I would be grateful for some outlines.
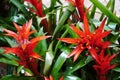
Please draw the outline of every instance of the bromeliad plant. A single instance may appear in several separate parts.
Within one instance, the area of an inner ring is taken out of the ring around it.
[[[60,0],[50,0],[50,6],[46,6],[41,0],[5,0],[4,3],[8,5],[9,10],[8,11],[7,16],[0,16],[0,60],[1,64],[6,64],[7,68],[7,73],[3,76],[1,76],[0,80],[18,80],[16,79],[23,80],[120,80],[120,61],[119,48],[120,44],[119,35],[119,23],[120,21],[118,17],[113,13],[115,4],[115,0],[109,0],[106,6],[102,4],[97,0],[90,0],[91,3],[93,3],[91,7],[87,8],[83,1],[87,0],[66,0],[67,6],[63,4]],[[101,11],[100,18],[96,20],[94,17],[97,12],[97,7]]]
[[[19,57],[21,59],[18,61],[19,65],[20,65],[31,70],[34,74],[34,75],[39,76],[40,76],[41,79],[41,75],[38,71],[38,61],[35,59],[42,59],[42,57],[35,52],[34,53],[34,49],[39,41],[50,37],[51,36],[41,36],[34,38],[30,40],[29,41],[29,37],[33,32],[34,34],[35,30],[30,31],[30,29],[32,25],[32,18],[28,23],[24,24],[22,27],[18,26],[15,22],[14,25],[16,27],[17,31],[17,33],[14,32],[6,29],[3,30],[8,33],[6,34],[5,35],[13,37],[17,42],[18,44],[18,46],[12,48],[6,47],[4,47],[5,52],[4,50],[4,52],[5,54],[10,53],[12,53]]]

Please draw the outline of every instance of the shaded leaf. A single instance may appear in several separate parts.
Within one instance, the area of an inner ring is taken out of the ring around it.
[[[19,65],[16,61],[4,58],[0,58],[0,62],[1,62],[12,65],[17,66]]]
[[[3,76],[0,80],[36,80],[36,78],[34,77],[20,76],[10,75],[5,75],[7,76]]]
[[[67,75],[69,76],[65,76],[64,80],[83,80],[79,78],[79,77],[71,75]]]
[[[70,53],[69,49],[68,49],[65,47],[61,48],[63,49],[62,53],[60,54],[55,63],[52,69],[52,72],[51,72],[53,76],[57,74],[66,60],[69,53]]]

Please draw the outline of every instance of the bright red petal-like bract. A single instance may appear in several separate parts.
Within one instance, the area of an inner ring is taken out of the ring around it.
[[[73,15],[77,18],[75,19],[82,20],[83,22],[84,16],[84,12],[85,14],[84,9],[84,0],[66,0],[68,1],[76,7],[77,7],[77,8],[80,18],[76,15]]]
[[[98,53],[94,53],[97,55],[92,58],[94,59],[96,64],[93,66],[97,73],[98,77],[99,80],[107,80],[107,75],[108,71],[114,68],[115,66],[116,68],[116,64],[112,64],[110,63],[112,59],[116,57],[117,54],[114,54],[110,56],[110,54],[105,55],[104,50],[101,50],[100,54]]]
[[[111,31],[105,31],[104,33],[103,29],[105,24],[106,18],[103,20],[100,26],[100,27],[93,32],[90,32],[88,21],[87,17],[86,16],[87,10],[84,16],[84,21],[83,19],[84,24],[83,22],[84,26],[83,29],[84,29],[83,31],[78,28],[77,28],[73,25],[71,25],[71,29],[80,37],[78,38],[58,38],[59,40],[64,42],[67,43],[76,45],[78,47],[74,47],[76,48],[68,55],[68,58],[74,55],[74,61],[76,61],[81,52],[85,49],[88,49],[92,56],[97,56],[93,53],[102,49],[103,49],[107,48],[111,43],[108,41],[103,41],[103,37],[104,38],[108,35],[109,35]]]
[[[12,31],[5,29],[3,30],[7,33],[5,35],[13,37],[17,42],[18,44],[18,46],[10,48],[11,47],[4,47],[5,51],[6,54],[11,53],[17,55],[20,59],[21,60],[17,61],[18,63],[26,68],[29,68],[35,75],[39,75],[39,73],[37,69],[38,69],[37,66],[38,68],[37,59],[43,60],[42,59],[42,58],[38,53],[34,52],[34,48],[35,48],[39,41],[50,37],[51,36],[41,36],[34,38],[33,37],[30,41],[29,38],[29,37],[33,32],[34,34],[35,30],[31,30],[32,22],[32,18],[28,23],[24,24],[23,25],[22,27],[18,26],[15,22],[14,25],[18,32],[16,33]]]
[[[26,1],[33,5],[34,6],[36,10],[30,9],[33,13],[34,11],[36,15],[40,17],[44,17],[46,15],[43,13],[43,9],[42,0],[24,0]],[[46,19],[43,19],[41,22],[42,26],[44,26],[44,29],[47,33],[48,31],[48,34],[50,34],[48,26],[48,23]]]

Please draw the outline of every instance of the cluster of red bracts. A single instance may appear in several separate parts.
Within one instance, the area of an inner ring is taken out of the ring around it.
[[[33,32],[34,34],[35,30],[31,30],[32,22],[32,18],[28,23],[24,24],[22,27],[18,26],[15,22],[14,25],[18,32],[16,33],[12,31],[5,29],[3,30],[8,34],[5,34],[5,35],[13,37],[17,42],[18,44],[18,46],[10,48],[11,47],[4,47],[6,55],[7,53],[11,53],[17,55],[20,59],[21,60],[17,61],[20,65],[26,67],[24,68],[28,68],[35,74],[33,75],[39,76],[40,74],[38,71],[38,59],[40,59],[41,61],[42,58],[38,53],[34,52],[34,48],[35,48],[39,41],[50,37],[51,36],[41,36],[34,38],[30,40],[29,41],[29,37]]]
[[[101,25],[93,32],[90,32],[88,21],[87,16],[86,18],[87,9],[85,13],[83,8],[84,0],[67,0],[70,2],[75,6],[77,7],[79,14],[81,18],[82,21],[83,19],[83,25],[84,23],[83,29],[84,29],[83,31],[77,28],[73,25],[71,25],[71,29],[80,37],[78,38],[58,38],[59,40],[64,42],[67,43],[76,45],[75,49],[73,49],[73,50],[68,56],[68,58],[72,57],[73,55],[74,57],[73,61],[76,61],[79,56],[82,52],[83,50],[88,49],[90,53],[90,54],[93,58],[94,62],[95,60],[95,65],[93,66],[96,71],[98,76],[98,80],[107,80],[107,76],[106,76],[109,70],[114,69],[112,68],[116,67],[116,64],[113,64],[113,65],[110,63],[112,59],[116,57],[116,54],[110,55],[109,54],[105,55],[105,51],[111,43],[108,41],[103,41],[103,37],[104,38],[109,35],[111,31],[105,31],[104,33],[104,28],[103,30],[105,24],[106,18],[102,21]]]
[[[93,66],[97,73],[98,77],[99,80],[107,80],[107,78],[106,76],[109,70],[110,70],[117,66],[116,65],[110,63],[112,59],[116,57],[116,54],[110,55],[109,54],[105,55],[105,51],[111,43],[109,41],[105,41],[102,39],[109,35],[111,31],[103,31],[103,30],[105,23],[106,19],[104,19],[98,28],[94,32],[90,32],[88,21],[87,17],[86,16],[87,11],[85,12],[84,13],[83,3],[84,5],[84,0],[67,0],[69,1],[75,6],[77,7],[80,16],[80,20],[82,20],[84,25],[83,28],[85,30],[81,30],[77,28],[73,25],[70,26],[73,31],[80,37],[78,38],[58,38],[59,40],[67,43],[76,45],[75,49],[68,55],[68,59],[69,58],[73,56],[74,56],[73,62],[74,61],[76,61],[83,50],[87,49],[90,53],[90,54],[93,58],[94,62],[95,60],[95,65]],[[39,55],[33,51],[39,41],[51,37],[49,36],[40,36],[36,38],[29,40],[29,36],[36,31],[32,30],[32,32],[30,29],[32,24],[32,20],[31,19],[28,23],[24,24],[21,28],[15,22],[14,25],[18,32],[16,33],[12,31],[5,29],[3,30],[8,34],[4,34],[12,37],[17,41],[18,45],[19,46],[11,48],[7,47],[3,48],[5,49],[5,53],[12,53],[16,55],[20,58],[20,62],[19,60],[18,63],[26,68],[28,68],[33,71],[33,72],[35,75],[39,75],[38,69],[37,66],[37,59],[42,59],[40,55]],[[31,3],[36,9],[35,13],[40,17],[44,17],[44,15],[42,9],[42,1],[40,0],[25,0]],[[53,80],[53,78],[51,75],[49,78],[44,76],[45,80]],[[46,21],[43,21],[42,23],[44,27],[46,23]],[[48,31],[48,27],[46,27],[46,31]],[[63,77],[61,77],[60,80],[63,80]]]
[[[116,64],[112,64],[110,63],[112,59],[116,57],[117,54],[113,54],[112,56],[109,54],[105,55],[104,50],[100,50],[102,51],[99,53],[96,52],[96,58],[94,59],[96,63],[94,66],[93,66],[96,71],[98,76],[98,80],[107,80],[107,75],[108,71],[114,68],[115,66],[116,68]]]
[[[71,25],[71,29],[80,37],[78,38],[58,38],[59,40],[64,42],[67,43],[76,45],[75,49],[73,49],[73,50],[68,56],[68,58],[72,57],[73,55],[74,57],[73,61],[76,61],[79,56],[82,52],[83,50],[88,49],[90,53],[90,54],[93,58],[93,60],[94,60],[96,64],[94,65],[94,69],[95,69],[98,75],[98,79],[101,80],[107,80],[106,75],[108,71],[116,66],[117,65],[111,65],[110,61],[114,58],[115,58],[116,54],[113,54],[111,57],[109,54],[107,55],[106,56],[104,52],[107,47],[108,49],[108,47],[111,43],[108,41],[103,41],[103,38],[110,34],[111,31],[108,31],[104,32],[103,30],[105,22],[106,19],[104,19],[99,28],[94,31],[95,32],[90,32],[88,25],[88,22],[85,14],[84,19],[84,31],[82,31],[74,26],[75,25]]]

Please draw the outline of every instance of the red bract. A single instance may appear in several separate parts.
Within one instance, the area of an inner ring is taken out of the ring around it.
[[[81,18],[79,19],[83,20],[84,16],[84,0],[75,0],[78,11]]]
[[[36,10],[30,9],[33,13],[34,11],[36,15],[40,17],[44,17],[46,15],[43,13],[43,9],[42,0],[24,0],[26,1],[33,5],[34,6]],[[44,30],[49,33],[48,24],[46,19],[43,19],[41,22],[42,26],[44,26]]]
[[[114,69],[112,68],[116,67],[116,64],[112,64],[110,63],[112,59],[116,57],[117,54],[113,54],[111,57],[110,54],[105,55],[104,50],[103,50],[99,53],[101,54],[95,53],[97,55],[93,57],[96,63],[94,66],[93,66],[97,73],[98,77],[99,80],[107,80],[107,77],[106,76],[109,70]]]
[[[42,6],[42,0],[25,0],[30,3],[36,8],[35,12],[39,17],[43,17],[44,16]]]
[[[102,38],[106,37],[109,33],[110,34],[111,31],[108,31],[104,32],[103,30],[106,19],[104,19],[98,29],[97,28],[94,32],[90,32],[89,25],[88,27],[89,23],[88,25],[88,20],[85,14],[84,17],[84,21],[83,19],[84,24],[84,28],[83,26],[84,30],[83,31],[77,28],[73,25],[71,25],[71,29],[80,37],[78,38],[60,38],[58,39],[64,42],[77,45],[75,49],[70,53],[68,57],[70,57],[74,55],[75,55],[74,57],[74,61],[75,61],[83,50],[87,48],[90,52],[92,56],[96,56],[95,55],[93,52],[97,50],[98,48],[98,50],[100,49],[107,48],[110,43],[111,42],[103,42]]]
[[[18,45],[19,46],[11,48],[9,47],[5,47],[4,50],[5,48],[5,53],[11,53],[17,55],[20,59],[19,64],[25,67],[30,69],[31,70],[37,75],[39,74],[37,70],[37,65],[38,67],[37,62],[36,58],[37,59],[42,59],[40,55],[38,55],[35,51],[34,53],[34,49],[39,41],[50,37],[51,36],[41,36],[34,38],[30,40],[29,41],[29,36],[36,31],[34,30],[31,31],[30,29],[32,25],[32,18],[28,23],[24,24],[22,27],[18,26],[15,22],[14,25],[16,28],[18,32],[16,33],[12,31],[5,29],[3,30],[8,34],[5,34],[5,35],[13,37],[16,41],[17,41]]]
[[[84,9],[84,0],[66,0],[68,1],[75,6],[76,6],[79,14],[80,18],[76,15],[74,16],[79,20],[83,20],[84,16],[84,12],[85,14]]]
[[[48,77],[44,77],[45,80],[54,80],[51,74],[48,79]],[[63,76],[58,80],[64,80],[64,76]]]

